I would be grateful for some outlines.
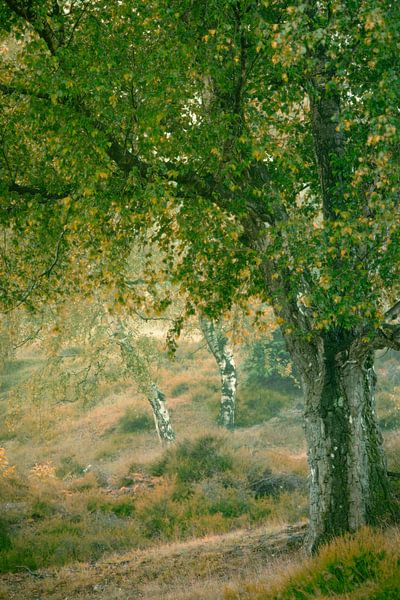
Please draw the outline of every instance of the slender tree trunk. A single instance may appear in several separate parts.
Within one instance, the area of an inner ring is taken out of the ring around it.
[[[382,438],[377,423],[375,412],[375,376],[372,351],[361,353],[354,351],[354,344],[343,341],[339,336],[330,334],[323,337],[319,346],[319,354],[316,358],[320,366],[319,373],[308,373],[302,370],[306,400],[305,425],[310,473],[310,548],[313,552],[323,543],[344,532],[353,531],[366,524],[374,524],[387,511],[391,504],[388,478]]]
[[[170,416],[166,403],[166,399],[165,395],[151,378],[145,357],[141,355],[137,348],[132,344],[129,332],[120,320],[113,324],[114,333],[126,366],[133,376],[141,392],[145,395],[151,406],[155,423],[156,430],[161,444],[169,444],[175,441],[176,437],[171,423]]]
[[[201,315],[198,320],[209,349],[215,358],[218,366],[221,380],[221,398],[218,422],[221,426],[230,429],[234,429],[237,380],[236,367],[232,351],[229,345],[228,339],[225,335],[220,324],[216,324],[211,320],[207,319]]]
[[[152,408],[156,429],[161,443],[169,444],[174,442],[176,437],[173,429],[171,423],[169,412],[166,405],[165,399],[165,395],[158,387],[155,383],[152,383],[150,387],[150,392],[148,395],[148,399]]]

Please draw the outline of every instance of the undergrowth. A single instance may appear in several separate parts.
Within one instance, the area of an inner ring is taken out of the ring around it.
[[[338,598],[350,600],[397,600],[400,596],[400,530],[390,530],[384,534],[365,528],[356,535],[349,535],[337,539],[323,548],[318,556],[295,567],[277,582],[261,582],[241,586],[239,589],[227,589],[224,596],[226,600],[310,600],[316,598]]]
[[[123,480],[130,485],[122,487],[103,487],[101,477],[92,471],[82,473],[82,466],[74,459],[66,456],[57,467],[50,464],[35,465],[28,477],[28,485],[16,510],[8,510],[1,524],[5,541],[0,549],[0,571],[17,571],[23,566],[33,569],[51,565],[61,566],[74,561],[96,560],[105,553],[145,547],[160,541],[167,542],[219,533],[268,522],[295,522],[305,517],[307,501],[304,491],[257,497],[251,486],[249,477],[262,476],[258,464],[252,464],[248,455],[230,449],[225,437],[205,436],[194,440],[186,440],[166,450],[162,456],[147,467],[134,465]],[[10,485],[19,485],[16,478]]]

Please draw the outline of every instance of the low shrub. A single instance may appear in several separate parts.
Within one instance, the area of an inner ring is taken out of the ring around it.
[[[133,433],[149,431],[153,431],[155,426],[153,418],[147,413],[139,412],[132,408],[128,408],[124,415],[119,419],[118,426],[118,430],[123,433]]]
[[[85,506],[80,504],[78,513],[67,512],[67,508],[73,511],[73,506],[59,508],[57,513],[47,511],[47,507],[37,507],[45,513],[43,518],[19,522],[13,533],[6,530],[9,541],[0,548],[0,572],[19,571],[22,565],[33,570],[53,565],[60,566],[76,561],[98,560],[105,552],[123,551],[143,544],[144,538],[140,531],[140,525],[134,518],[134,506],[132,500],[125,498],[109,498],[105,495],[97,494],[97,498],[87,498]]]
[[[134,504],[132,500],[128,499],[121,499],[113,502],[104,500],[104,498],[98,497],[89,500],[87,504],[87,509],[89,513],[94,513],[98,512],[107,513],[112,513],[119,517],[131,517],[134,513]]]
[[[310,600],[317,597],[326,598],[335,596],[358,599],[365,598],[376,600],[393,600],[399,597],[400,583],[400,558],[399,533],[384,535],[366,528],[355,535],[349,535],[337,539],[323,548],[316,558],[306,561],[272,588],[262,583],[246,585],[242,590],[226,590],[225,599],[244,598],[248,600]]]
[[[170,393],[171,397],[174,398],[179,396],[185,393],[189,390],[189,384],[185,382],[180,382],[173,387]]]
[[[31,518],[37,520],[44,519],[53,515],[57,513],[58,507],[53,503],[48,501],[42,500],[36,500],[33,504],[31,510]]]
[[[211,477],[217,473],[222,473],[232,468],[233,464],[233,460],[232,456],[223,450],[223,440],[217,437],[211,436],[204,436],[194,440],[185,440],[181,442],[174,447],[167,450],[161,459],[152,465],[151,470],[152,474],[157,476],[166,475],[174,475],[179,483],[189,483],[202,480]]]
[[[11,546],[11,539],[10,537],[8,524],[2,519],[0,519],[0,552],[6,550],[8,550]]]
[[[55,473],[57,477],[62,479],[70,477],[82,476],[85,472],[85,467],[80,464],[76,459],[70,456],[66,456],[61,459],[60,464],[56,469]]]
[[[393,430],[400,429],[400,412],[398,409],[397,411],[379,418],[379,426],[383,429],[389,431],[389,430]]]
[[[261,386],[253,384],[253,385],[243,387],[239,390],[238,397],[236,419],[236,425],[239,427],[247,427],[262,423],[278,415],[282,409],[291,405],[293,401],[291,397]]]
[[[290,492],[296,490],[306,490],[306,479],[295,474],[288,474],[282,473],[274,474],[270,469],[264,470],[263,477],[251,481],[250,484],[251,489],[255,492],[256,497],[269,496],[277,497],[284,492]]]
[[[192,485],[189,493],[182,496],[176,493],[176,482],[172,480],[163,481],[157,488],[137,501],[135,516],[143,534],[148,539],[156,539],[165,541],[180,540],[192,536],[202,536],[214,533],[223,533],[239,527],[248,527],[253,523],[263,521],[271,512],[270,501],[256,500],[250,490],[244,489],[225,488],[216,478]]]

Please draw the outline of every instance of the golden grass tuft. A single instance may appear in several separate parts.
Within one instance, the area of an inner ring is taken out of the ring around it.
[[[386,531],[378,531],[365,527],[354,535],[348,535],[336,539],[322,549],[317,557],[304,560],[268,578],[254,583],[247,583],[225,588],[224,600],[307,600],[332,597],[344,600],[359,600],[363,599],[378,600],[395,600],[400,597],[400,531],[397,527]]]

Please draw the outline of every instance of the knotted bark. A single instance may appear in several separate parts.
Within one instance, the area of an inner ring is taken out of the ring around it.
[[[349,336],[344,337],[337,331],[323,336],[318,345],[318,354],[315,358],[319,366],[318,373],[302,371],[306,405],[305,414],[305,432],[307,441],[310,472],[310,525],[309,544],[312,551],[333,537],[345,532],[354,531],[366,524],[375,524],[390,507],[390,492],[382,436],[378,427],[375,411],[375,376],[372,351],[360,351],[359,345]]]

